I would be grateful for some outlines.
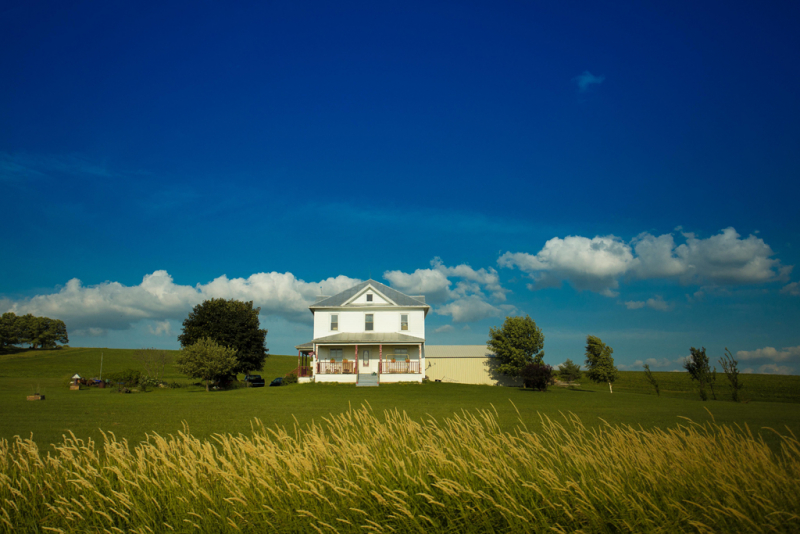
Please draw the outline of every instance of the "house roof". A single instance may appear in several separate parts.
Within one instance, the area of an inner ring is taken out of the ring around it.
[[[395,344],[399,343],[414,344],[425,343],[425,339],[398,333],[371,332],[351,333],[343,333],[317,338],[309,342],[296,346],[297,350],[308,350],[313,348],[313,344],[354,344],[358,343],[369,344]]]
[[[399,306],[412,306],[430,308],[425,302],[425,296],[408,296],[392,288],[374,280],[371,279],[354,286],[336,295],[319,300],[308,307],[311,309],[327,307],[339,307],[344,305],[351,299],[357,295],[367,287],[370,286],[375,290],[380,293]]]

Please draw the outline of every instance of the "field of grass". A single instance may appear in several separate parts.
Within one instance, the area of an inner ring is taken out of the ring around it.
[[[745,402],[757,401],[772,402],[800,403],[800,376],[784,375],[741,374],[741,380],[746,386],[740,393]],[[688,373],[680,372],[652,372],[659,384],[661,396],[673,398],[697,399],[698,395]],[[620,372],[618,380],[613,384],[614,392],[621,392],[656,395],[653,387],[647,382],[643,371]],[[724,373],[718,369],[714,390],[718,400],[730,400],[731,396],[730,384]],[[608,385],[594,383],[583,377],[580,382],[583,389],[595,391],[608,391]],[[711,399],[711,390],[707,392]]]
[[[751,436],[722,425],[685,423],[668,431],[609,426],[587,429],[576,416],[561,422],[544,419],[535,433],[522,426],[510,433],[501,431],[494,411],[475,411],[438,423],[431,418],[418,422],[394,410],[380,419],[364,408],[329,417],[323,423],[288,433],[270,430],[256,423],[247,435],[215,435],[212,441],[200,440],[185,432],[173,437],[150,436],[132,450],[109,434],[99,445],[69,436],[51,454],[43,455],[34,443],[18,439],[11,444],[0,440],[0,530],[67,532],[449,532],[798,532],[800,526],[800,442],[783,436],[779,455]]]
[[[800,449],[793,435],[800,435],[800,377],[744,376],[746,403],[699,401],[686,374],[659,373],[663,395],[657,397],[639,372],[622,373],[612,396],[604,385],[583,384],[579,389],[552,388],[546,393],[510,388],[439,383],[385,385],[375,388],[320,384],[207,392],[169,368],[164,378],[185,387],[124,394],[108,389],[68,390],[70,375],[98,376],[102,352],[105,374],[137,367],[132,351],[116,349],[67,349],[0,354],[0,531],[63,532],[283,531],[288,532],[485,532],[744,531],[797,532],[800,528]],[[271,355],[262,374],[268,381],[295,368],[296,357]],[[37,389],[47,397],[45,401],[25,400]]]
[[[240,389],[207,393],[201,386],[154,390],[146,393],[120,394],[107,389],[71,391],[65,385],[75,372],[88,377],[99,375],[101,351],[104,357],[104,374],[136,367],[129,349],[72,349],[49,351],[28,351],[0,356],[0,438],[30,437],[42,447],[58,442],[70,431],[80,438],[101,439],[101,428],[133,443],[143,440],[146,433],[175,434],[187,423],[194,437],[205,439],[216,433],[249,434],[252,421],[258,417],[265,425],[292,428],[296,422],[302,425],[369,403],[379,416],[385,410],[399,409],[418,421],[430,415],[440,422],[464,410],[497,409],[497,422],[503,430],[512,430],[520,419],[532,429],[540,428],[539,413],[558,419],[560,413],[574,413],[590,428],[606,422],[653,428],[673,428],[686,417],[698,422],[710,421],[709,409],[719,423],[748,425],[774,448],[780,444],[774,434],[761,428],[789,429],[800,436],[800,404],[788,403],[800,390],[800,376],[745,376],[745,398],[770,398],[784,403],[753,401],[739,404],[721,401],[700,402],[691,391],[691,383],[684,373],[658,373],[664,393],[658,398],[644,382],[643,373],[622,373],[612,396],[604,385],[594,386],[584,379],[581,390],[554,388],[545,393],[509,388],[436,383],[417,385],[384,385],[378,388],[356,388],[352,386],[314,384],[275,388]],[[295,368],[296,357],[270,356],[262,373],[268,381]],[[31,402],[24,399],[38,387],[47,396],[45,401]],[[171,367],[166,374],[166,380],[190,384]]]

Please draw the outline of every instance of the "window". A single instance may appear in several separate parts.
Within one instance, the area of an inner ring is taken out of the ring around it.
[[[343,353],[343,349],[339,348],[339,349],[330,348],[332,349],[329,349],[330,357],[332,359],[342,360]]]
[[[338,314],[331,314],[331,321],[330,330],[334,331],[338,331]]]
[[[408,359],[408,349],[402,349],[398,348],[394,350],[394,357],[397,359],[401,359],[403,360]]]
[[[371,294],[367,294],[366,297],[366,301],[368,302],[372,302],[373,300],[373,295]]]
[[[366,314],[365,317],[365,330],[368,331],[373,331],[374,322],[373,321],[373,314]]]
[[[401,314],[401,330],[408,330],[408,315],[406,314]]]

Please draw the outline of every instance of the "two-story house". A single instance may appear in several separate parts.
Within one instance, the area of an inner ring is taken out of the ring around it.
[[[333,382],[354,383],[358,385],[376,385],[382,382],[422,382],[425,369],[425,319],[430,307],[423,296],[408,296],[379,282],[368,280],[333,296],[321,296],[309,308],[314,316],[313,340],[297,346],[299,381]]]

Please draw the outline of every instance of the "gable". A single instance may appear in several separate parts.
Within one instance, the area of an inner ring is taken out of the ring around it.
[[[341,307],[347,305],[352,301],[366,292],[365,290],[371,287],[387,301],[389,305],[423,307],[428,308],[423,297],[413,297],[406,295],[379,282],[372,280],[368,280],[352,287],[336,295],[322,299],[310,306],[311,309],[329,307]],[[364,304],[367,304],[365,296]]]

